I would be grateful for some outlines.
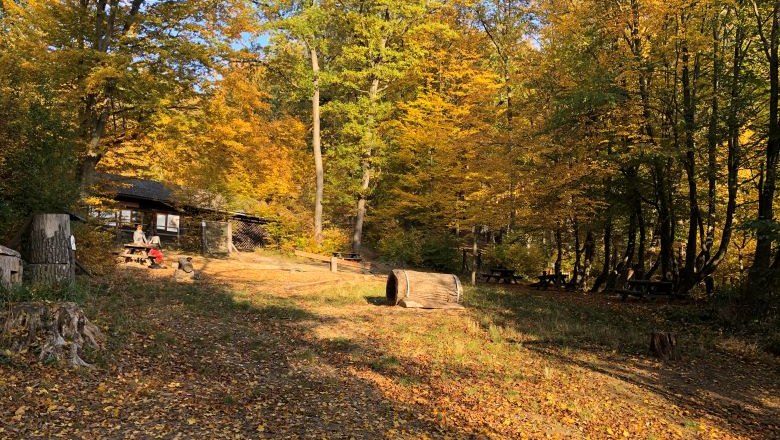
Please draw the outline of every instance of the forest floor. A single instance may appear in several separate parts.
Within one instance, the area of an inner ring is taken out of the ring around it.
[[[187,285],[171,281],[172,269],[152,270],[126,265],[112,279],[95,282],[79,301],[109,337],[106,351],[85,354],[97,367],[91,370],[41,364],[24,357],[0,356],[0,438],[332,438],[336,439],[423,438],[632,438],[641,439],[780,438],[780,371],[777,359],[762,355],[755,347],[700,323],[691,305],[660,302],[620,301],[613,298],[551,291],[539,292],[520,286],[467,289],[465,311],[426,311],[383,306],[385,277],[352,273],[331,274],[324,265],[267,254],[244,254],[238,259],[195,259],[195,267],[204,271],[203,279]],[[647,332],[654,328],[678,331],[681,359],[661,363],[647,355]]]

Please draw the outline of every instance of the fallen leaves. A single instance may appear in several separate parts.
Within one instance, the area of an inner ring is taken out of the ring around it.
[[[128,279],[119,283],[122,311],[98,303],[103,326],[109,321],[115,348],[105,365],[95,371],[62,370],[33,363],[0,366],[0,417],[12,422],[0,427],[1,437],[164,438],[353,438],[360,439],[487,438],[739,439],[749,437],[751,426],[745,406],[735,407],[732,419],[724,419],[643,385],[650,376],[641,376],[642,359],[623,359],[608,353],[536,348],[527,334],[505,332],[526,341],[522,346],[509,340],[494,344],[476,317],[435,313],[417,313],[354,301],[335,307],[322,298],[299,297],[291,290],[258,291],[251,283],[238,287],[223,284],[171,285],[161,281]],[[232,306],[231,299],[236,291],[251,307]],[[654,378],[669,373],[663,365],[653,365]],[[366,276],[366,287],[381,289],[381,282]],[[756,387],[755,378],[748,376],[740,379],[746,387]],[[226,263],[214,261],[213,270]],[[761,397],[771,405],[777,399]],[[343,302],[344,293],[334,293]],[[719,385],[729,381],[719,376]]]

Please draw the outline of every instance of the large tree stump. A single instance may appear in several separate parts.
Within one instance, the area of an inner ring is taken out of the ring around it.
[[[73,281],[75,277],[75,267],[72,260],[70,219],[68,214],[40,214],[34,216],[30,228],[30,237],[27,260],[29,264],[25,270],[30,282],[48,284]]]
[[[38,356],[41,361],[56,360],[67,358],[73,366],[91,367],[79,356],[85,344],[101,350],[104,342],[104,337],[97,326],[91,323],[77,304],[70,302],[52,304],[34,302],[14,304],[0,312],[0,341],[12,351],[18,353],[25,353],[37,348]]]
[[[676,339],[674,333],[670,332],[653,331],[650,335],[650,344],[649,348],[651,353],[656,356],[665,360],[676,358]]]

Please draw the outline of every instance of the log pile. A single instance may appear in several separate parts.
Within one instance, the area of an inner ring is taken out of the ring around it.
[[[461,304],[462,296],[462,287],[458,277],[452,274],[432,273],[403,270],[393,270],[388,277],[386,288],[386,298],[387,304],[411,308],[464,309]]]
[[[14,353],[24,353],[38,349],[38,359],[44,361],[67,359],[73,366],[92,367],[81,358],[80,354],[85,345],[97,349],[102,349],[105,339],[99,328],[89,321],[80,307],[73,302],[53,303],[28,302],[11,305],[0,313],[0,341]]]

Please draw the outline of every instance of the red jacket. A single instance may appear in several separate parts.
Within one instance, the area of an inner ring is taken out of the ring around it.
[[[162,252],[158,249],[151,249],[148,254],[149,256],[154,258],[157,264],[162,264],[163,260],[163,256]]]

